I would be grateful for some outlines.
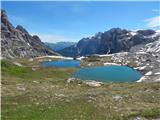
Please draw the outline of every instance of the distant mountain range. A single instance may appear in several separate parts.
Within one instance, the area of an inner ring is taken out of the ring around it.
[[[3,10],[1,10],[1,56],[7,58],[22,57],[34,57],[39,56],[54,55],[58,55],[54,51],[48,48],[40,39],[37,35],[33,35],[33,36],[30,34],[29,33],[26,29],[19,25],[16,27],[13,26],[8,19],[6,12]]]
[[[97,54],[108,54],[122,52],[136,51],[135,49],[139,49],[145,47],[146,44],[155,42],[155,41],[160,41],[160,34],[153,30],[142,30],[134,31],[118,28],[114,28],[104,32],[100,32],[91,37],[83,38],[75,45],[69,47],[59,51],[58,52],[64,56],[83,56]],[[157,50],[159,50],[160,48],[160,46],[157,46]],[[158,43],[160,42],[157,42]]]
[[[72,42],[68,42],[48,43],[43,43],[37,35],[31,35],[26,29],[19,25],[16,27],[13,26],[8,19],[6,12],[3,10],[1,10],[1,56],[6,58],[23,57],[34,57],[39,56],[54,55],[58,55],[58,52],[59,53],[64,56],[69,56],[73,57],[78,56],[84,56],[96,54],[109,54],[121,52],[132,52],[136,51],[153,52],[160,52],[160,34],[157,32],[153,30],[142,30],[134,31],[118,28],[114,28],[104,32],[99,32],[93,36],[91,37],[83,38],[77,43]]]
[[[51,49],[55,51],[59,51],[63,49],[71,46],[76,44],[76,42],[61,42],[51,43],[45,42],[45,45],[49,47]]]

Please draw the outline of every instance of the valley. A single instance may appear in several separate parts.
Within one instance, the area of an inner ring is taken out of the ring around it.
[[[125,120],[145,119],[152,120],[160,117],[160,100],[159,102],[160,96],[159,94],[160,90],[160,84],[155,82],[151,83],[144,83],[146,82],[138,83],[103,83],[100,87],[93,86],[85,83],[80,80],[70,81],[66,80],[79,68],[43,68],[37,59],[33,59],[33,61],[25,59],[20,59],[16,60],[1,60],[2,70],[2,119],[5,120],[30,120],[45,119],[49,120],[56,119],[54,120],[61,119],[69,120],[72,119],[89,119],[98,120],[96,119],[105,120],[117,120],[121,119]],[[16,61],[23,66],[18,66],[12,63]]]
[[[98,32],[91,36],[82,38],[78,41],[74,42],[56,42],[58,43],[43,42],[39,36],[27,31],[23,26],[19,25],[14,26],[10,21],[5,10],[1,10],[1,91],[1,116],[2,120],[159,120],[160,118],[160,37],[160,32],[152,29],[131,30],[115,27],[102,32]],[[46,34],[40,34],[48,40],[48,37],[57,38],[64,40],[63,36],[50,35]],[[72,30],[71,34],[67,29],[68,35],[65,39],[70,39],[71,35],[76,36]],[[48,28],[51,24],[45,23]],[[64,24],[60,24],[61,28]],[[38,20],[37,23],[41,21],[42,20]],[[71,24],[68,28],[72,26]]]

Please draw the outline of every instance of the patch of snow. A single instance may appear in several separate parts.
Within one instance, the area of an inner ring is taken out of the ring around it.
[[[145,66],[141,67],[137,67],[134,69],[143,70],[148,66]]]
[[[113,65],[122,66],[120,64],[112,63],[104,63],[104,65]]]
[[[147,79],[144,75],[143,77],[142,77],[137,81],[135,82],[142,82]]]
[[[98,55],[99,57],[103,57],[112,56],[112,54],[105,54],[101,55]]]
[[[28,46],[32,46],[28,43],[27,44]]]
[[[152,71],[150,71],[145,74],[147,76],[152,75]]]
[[[135,53],[139,54],[146,54],[146,52],[142,51],[138,52]]]
[[[160,75],[160,72],[156,72],[158,73],[153,73],[156,75]]]
[[[132,31],[132,32],[129,33],[133,36],[137,34],[138,33]]]
[[[73,58],[72,57],[68,57],[58,56],[43,56],[39,57],[36,58],[56,58],[69,60],[73,60]]]
[[[155,80],[156,82],[160,82],[160,78]]]
[[[77,60],[81,60],[85,58],[86,57],[82,56],[78,58],[77,59]]]
[[[157,33],[160,33],[160,30],[156,30]]]

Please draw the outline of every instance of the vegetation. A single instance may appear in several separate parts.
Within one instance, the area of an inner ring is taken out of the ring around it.
[[[13,64],[13,61],[5,60],[1,60],[2,78],[2,120],[126,120],[130,119],[131,120],[137,117],[141,117],[147,119],[160,118],[160,83],[107,83],[100,87],[92,87],[88,86],[81,81],[74,81],[70,83],[67,82],[67,78],[71,77],[73,73],[78,69],[76,68],[44,68],[40,67],[37,61],[28,62],[28,60],[19,60],[18,62],[26,66],[18,66]],[[33,62],[38,67],[33,67],[34,66]]]

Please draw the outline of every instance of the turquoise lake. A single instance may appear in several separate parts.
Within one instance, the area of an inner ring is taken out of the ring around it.
[[[86,68],[82,68],[73,75],[75,76],[73,77],[78,78],[82,80],[92,80],[106,82],[133,82],[139,80],[141,78],[142,74],[138,71],[126,66],[117,66],[111,65],[113,66],[106,66],[94,67]]]
[[[80,61],[76,60],[59,60],[55,61],[47,61],[42,63],[42,66],[47,67],[80,67]]]
[[[138,71],[126,66],[118,66],[112,65],[110,66],[101,66],[93,67],[81,68],[81,69],[74,73],[73,77],[83,80],[92,80],[106,82],[133,82],[139,80],[142,76],[142,74]],[[80,61],[76,60],[59,60],[57,61],[47,61],[42,63],[42,66],[47,67],[63,67],[61,68],[70,67],[80,67]]]

